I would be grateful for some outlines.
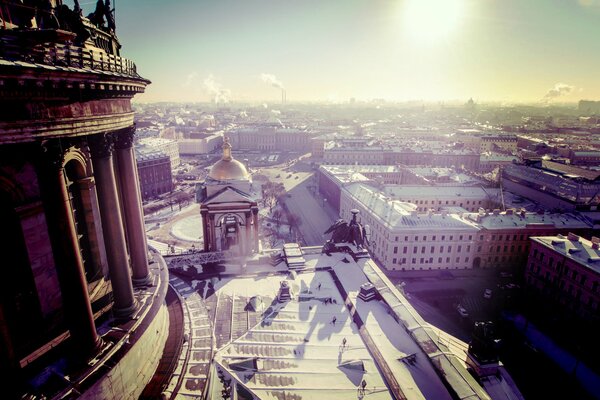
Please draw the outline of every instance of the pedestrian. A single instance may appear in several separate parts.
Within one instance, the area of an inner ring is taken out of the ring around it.
[[[347,342],[346,338],[343,338],[342,345],[342,347],[345,347]]]
[[[335,325],[337,318],[334,316],[332,320],[332,324]]]
[[[321,288],[321,283],[319,283],[318,288],[319,291]]]

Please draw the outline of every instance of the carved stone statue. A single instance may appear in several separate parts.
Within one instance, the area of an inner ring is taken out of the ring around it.
[[[334,224],[325,231],[324,234],[332,233],[331,242],[336,243],[349,243],[354,244],[358,249],[362,248],[366,245],[368,245],[368,241],[365,228],[357,220],[357,215],[359,211],[352,208],[351,212],[353,215],[352,219],[349,224],[342,219],[337,220]]]
[[[87,17],[93,24],[99,27],[103,27],[104,25],[104,17],[106,13],[106,8],[103,0],[97,0],[95,11],[89,14]]]

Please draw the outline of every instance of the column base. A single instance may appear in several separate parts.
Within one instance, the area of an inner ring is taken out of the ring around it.
[[[116,308],[114,305],[112,310],[115,318],[122,319],[130,319],[135,313],[138,309],[138,304],[137,300],[134,299],[134,301],[132,305],[128,307],[124,308]]]
[[[132,278],[132,282],[134,287],[138,287],[151,286],[153,285],[153,275],[149,272],[147,276],[142,278]]]

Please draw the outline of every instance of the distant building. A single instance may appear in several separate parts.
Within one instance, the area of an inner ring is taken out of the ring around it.
[[[160,152],[152,153],[137,153],[136,158],[142,198],[145,201],[165,193],[171,192],[174,188],[173,183],[171,161],[169,156]]]
[[[600,114],[600,101],[580,100],[578,104],[578,111],[588,115],[599,114]]]
[[[551,210],[574,211],[596,211],[600,202],[600,172],[545,160],[535,165],[512,164],[505,167],[502,172],[502,182],[504,188],[518,195],[532,199],[545,208]]]
[[[390,199],[375,189],[359,183],[354,183],[343,188],[341,193],[340,214],[342,218],[349,218],[351,209],[360,209],[362,224],[369,225],[371,233],[370,242],[371,254],[389,270],[409,271],[472,268],[475,249],[475,241],[479,228],[467,220],[462,220],[459,216],[446,213],[418,213],[417,207],[413,204]]]
[[[389,165],[357,165],[353,166],[335,165],[321,165],[318,171],[319,190],[339,212],[340,196],[342,187],[354,182],[360,182],[368,184],[384,192],[393,199],[412,203],[417,205],[417,211],[424,212],[432,209],[439,211],[446,209],[461,207],[465,211],[477,211],[481,208],[488,209],[495,208],[500,202],[500,195],[498,189],[491,188],[485,189],[479,185],[478,181],[465,174],[458,173],[449,168],[393,166]]]
[[[264,126],[258,126],[250,128],[242,128],[227,133],[232,145],[237,149],[242,150],[281,151],[311,152],[313,143],[308,132],[300,129],[280,127],[266,125]]]
[[[586,234],[591,231],[591,224],[584,218],[575,214],[549,213],[534,213],[509,209],[503,212],[496,210],[492,212],[484,212],[463,214],[464,219],[474,224],[480,229],[477,236],[475,254],[473,261],[473,268],[515,269],[524,266],[529,251],[530,237],[535,236],[555,235],[560,233],[566,234],[570,231]]]
[[[480,147],[479,149],[481,153],[488,152],[496,152],[500,150],[507,152],[512,153],[516,152],[518,139],[516,135],[481,135]]]
[[[569,309],[574,313],[584,318],[598,321],[600,298],[600,252],[599,247],[600,239],[593,237],[590,241],[573,234],[564,235],[532,237],[531,244],[525,276],[526,283],[544,297]]]
[[[594,150],[570,150],[569,155],[569,159],[571,160],[571,164],[575,165],[600,166],[600,151]]]
[[[501,200],[499,190],[494,188],[485,189],[477,186],[437,186],[415,185],[387,185],[383,188],[383,192],[392,199],[415,204],[418,212],[425,212],[430,210],[437,211],[459,207],[465,211],[477,212],[480,209],[492,209],[499,205]]]
[[[169,139],[152,137],[148,138],[141,139],[137,142],[136,149],[143,153],[155,153],[159,152],[165,154],[170,158],[171,168],[175,168],[180,165],[179,146],[176,140]]]

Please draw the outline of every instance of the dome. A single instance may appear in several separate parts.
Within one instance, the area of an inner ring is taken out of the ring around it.
[[[213,165],[208,175],[212,179],[221,181],[228,180],[249,180],[249,174],[245,166],[240,162],[234,159],[231,154],[231,145],[226,137],[223,144],[223,158]]]

